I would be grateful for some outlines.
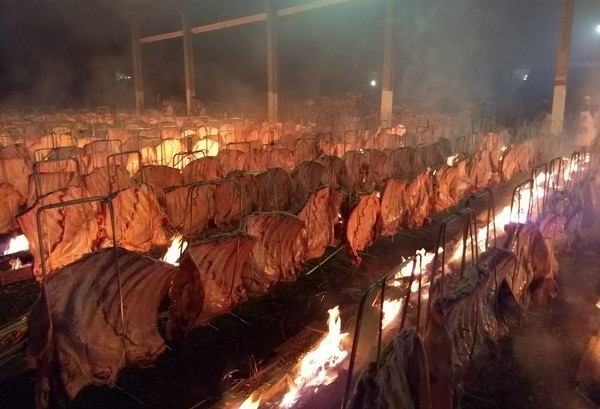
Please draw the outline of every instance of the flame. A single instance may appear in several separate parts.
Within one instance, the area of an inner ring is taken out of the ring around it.
[[[179,265],[178,261],[180,256],[185,250],[188,244],[185,240],[184,242],[181,234],[176,234],[170,246],[165,255],[162,259],[162,261],[166,262],[175,266]]]
[[[403,299],[385,299],[383,305],[383,311],[382,328],[384,329],[390,325],[399,315],[401,311],[403,303]]]
[[[343,349],[342,342],[347,335],[341,332],[341,321],[340,317],[339,306],[336,306],[328,311],[328,334],[300,361],[300,368],[282,401],[282,407],[291,407],[297,401],[299,394],[303,388],[314,386],[327,385],[334,381],[338,375],[332,370],[342,363],[349,353]]]
[[[29,243],[25,235],[20,235],[10,239],[9,244],[3,255],[7,255],[12,254],[23,251],[29,251]]]
[[[448,166],[453,166],[455,165],[459,155],[460,154],[457,154],[447,157],[447,161],[446,162]]]
[[[22,268],[22,263],[19,257],[16,258],[10,261],[11,267],[14,271],[15,270]]]
[[[259,408],[261,399],[260,398],[256,393],[253,393],[240,405],[238,409],[257,409]]]

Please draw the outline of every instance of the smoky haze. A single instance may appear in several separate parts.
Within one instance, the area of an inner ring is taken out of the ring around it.
[[[440,109],[461,108],[468,103],[519,93],[532,97],[544,93],[550,93],[559,17],[559,0],[455,0],[399,1],[396,8],[395,96],[397,101]],[[93,0],[0,0],[2,20],[0,27],[0,105],[24,105],[87,106],[132,103],[132,84],[118,85],[114,79],[116,69],[132,74],[129,24],[104,2]],[[350,2],[281,18],[279,22],[279,88],[282,99],[313,98],[319,94],[347,91],[362,93],[378,101],[382,54],[384,0],[355,0]],[[253,101],[253,106],[263,106],[266,100],[266,31],[264,22],[247,25],[193,36],[197,96],[205,102]],[[150,107],[159,105],[161,99],[172,97],[184,100],[182,40],[177,39],[142,45],[146,103]],[[192,27],[264,11],[264,0],[182,0],[180,4]],[[588,29],[600,12],[594,0],[580,0],[577,7],[573,45],[574,58],[596,58],[600,44]],[[142,36],[181,29],[181,18],[173,8],[164,4],[146,12],[142,24]],[[533,75],[528,84],[506,81],[515,67],[547,64],[539,76]],[[304,3],[310,0],[275,0],[277,9]],[[370,87],[371,80],[377,80],[377,87]]]

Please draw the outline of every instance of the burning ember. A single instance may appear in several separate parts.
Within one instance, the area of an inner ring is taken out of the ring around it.
[[[239,409],[258,409],[260,404],[260,396],[256,397],[257,393],[252,393],[239,407]]]
[[[20,259],[18,257],[10,261],[11,267],[14,270],[20,269],[22,267],[22,263]]]
[[[5,250],[3,255],[8,255],[16,253],[23,251],[29,251],[29,243],[25,235],[19,235],[19,236],[12,238],[9,243],[8,248]]]
[[[348,353],[342,346],[342,341],[348,335],[341,333],[341,323],[339,307],[337,306],[328,311],[328,332],[324,339],[317,345],[304,357],[300,363],[300,368],[282,401],[282,407],[288,408],[294,405],[303,389],[307,387],[315,387],[332,383],[338,377],[334,369],[343,362]]]
[[[179,260],[181,253],[183,253],[187,247],[188,244],[185,240],[184,242],[181,234],[177,234],[174,238],[167,252],[163,258],[162,261],[166,262],[175,266],[179,265],[178,259]]]

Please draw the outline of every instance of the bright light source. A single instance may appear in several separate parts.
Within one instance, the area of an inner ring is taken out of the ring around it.
[[[596,32],[600,34],[600,24],[596,26]]]
[[[525,82],[528,78],[528,74],[527,74],[525,75],[524,75],[523,79]]]
[[[371,80],[370,85],[373,87],[375,87],[377,84],[376,80]]]

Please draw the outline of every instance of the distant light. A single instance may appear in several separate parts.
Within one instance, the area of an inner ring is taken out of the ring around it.
[[[600,24],[596,26],[596,32],[600,34]]]
[[[371,80],[370,85],[373,87],[375,87],[377,84],[376,80]]]
[[[527,74],[525,75],[524,75],[523,79],[525,82],[528,78],[528,74]]]

